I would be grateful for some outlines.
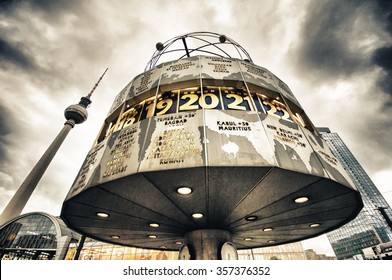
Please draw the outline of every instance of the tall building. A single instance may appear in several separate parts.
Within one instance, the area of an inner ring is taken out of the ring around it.
[[[320,254],[316,253],[313,249],[309,249],[305,250],[306,259],[309,260],[335,260],[338,259],[334,256],[328,256],[324,254]]]
[[[70,131],[76,124],[80,124],[87,120],[88,115],[87,108],[91,103],[90,97],[107,71],[107,68],[93,88],[87,96],[81,98],[79,103],[67,107],[64,112],[64,116],[67,120],[59,133],[45,152],[35,165],[16,192],[7,205],[0,216],[0,225],[4,224],[10,220],[20,215],[43,175],[65,139]]]
[[[286,244],[261,248],[238,250],[239,259],[242,260],[307,260],[307,258],[301,242],[294,242],[292,243]]]
[[[337,133],[333,133],[327,128],[317,128],[321,134],[323,139],[328,143],[335,156],[339,159],[347,171],[355,185],[361,194],[364,205],[364,207],[357,217],[357,218],[340,228],[327,234],[327,236],[338,259],[351,259],[360,258],[363,254],[362,249],[370,247],[387,242],[392,240],[392,232],[389,224],[392,217],[392,210],[380,192],[374,184],[360,164],[342,140]]]

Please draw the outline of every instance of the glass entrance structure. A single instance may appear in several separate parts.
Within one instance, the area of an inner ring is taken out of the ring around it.
[[[5,260],[21,259],[24,260],[61,260],[65,257],[68,247],[71,242],[77,242],[79,235],[66,227],[61,219],[55,217],[45,213],[36,212],[25,214],[13,219],[5,224],[0,229],[0,259]]]

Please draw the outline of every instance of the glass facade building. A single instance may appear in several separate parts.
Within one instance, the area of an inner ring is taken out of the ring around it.
[[[357,188],[360,192],[364,203],[364,207],[357,217],[357,218],[340,228],[327,234],[327,236],[338,259],[349,259],[362,258],[363,254],[362,249],[384,243],[392,240],[392,232],[386,219],[392,220],[392,210],[380,192],[371,180],[360,164],[342,140],[337,133],[333,133],[327,128],[318,128],[324,140],[326,140],[334,154],[341,162],[347,171]],[[380,210],[384,212],[387,217],[383,216]]]
[[[178,260],[178,251],[153,250],[140,248],[129,247],[118,245],[106,243],[89,238],[85,242],[78,258],[78,260]],[[69,249],[65,258],[67,260],[74,260],[76,255],[77,249],[78,244],[71,243]]]
[[[79,239],[79,235],[66,227],[62,220],[48,214],[39,212],[25,214],[13,219],[5,224],[0,229],[0,260],[12,260],[16,259],[27,260],[59,260],[64,259],[70,243],[75,242]]]
[[[130,247],[106,243],[92,239],[88,239],[84,244],[79,256],[78,260],[179,260],[179,254],[177,251],[155,250]],[[288,244],[261,248],[238,250],[238,258],[241,260],[306,260],[307,258],[304,250],[300,241]],[[68,260],[74,260],[78,244],[74,243],[71,243],[65,259]]]

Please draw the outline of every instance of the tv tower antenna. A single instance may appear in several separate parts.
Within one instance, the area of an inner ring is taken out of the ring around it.
[[[87,96],[87,98],[90,98],[93,93],[102,79],[103,77],[106,73],[108,69],[107,67],[101,76],[92,89]]]

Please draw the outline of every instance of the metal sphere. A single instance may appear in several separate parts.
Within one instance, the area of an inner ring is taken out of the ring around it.
[[[64,115],[67,120],[74,120],[76,124],[79,124],[87,120],[88,114],[87,109],[81,105],[79,104],[75,104],[70,106],[65,109]]]
[[[225,35],[224,36],[223,34],[219,36],[219,39],[220,43],[225,43],[227,39]]]
[[[164,49],[164,45],[160,42],[159,41],[156,45],[156,49],[159,51],[162,51]]]

